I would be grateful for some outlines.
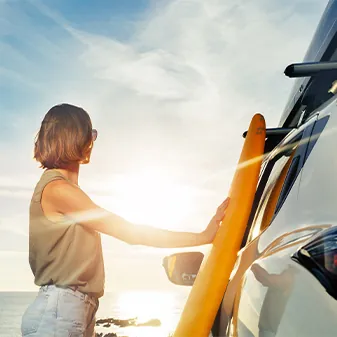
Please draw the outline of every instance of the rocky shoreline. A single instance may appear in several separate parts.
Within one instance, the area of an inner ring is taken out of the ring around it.
[[[156,327],[161,326],[161,321],[157,319],[152,319],[148,321],[139,323],[137,318],[127,319],[124,320],[120,319],[108,318],[104,318],[106,319],[98,319],[96,322],[96,326],[100,327],[109,328],[112,326],[121,327]],[[117,337],[116,333],[111,332],[106,334],[102,333],[96,333],[96,337]]]

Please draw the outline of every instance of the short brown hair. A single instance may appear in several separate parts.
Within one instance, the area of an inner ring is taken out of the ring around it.
[[[48,111],[43,120],[39,131],[35,139],[34,158],[41,163],[41,167],[50,169],[57,168],[65,168],[74,163],[81,163],[87,161],[90,155],[92,144],[92,125],[91,120],[87,112],[83,108],[68,104],[60,104],[53,107]]]

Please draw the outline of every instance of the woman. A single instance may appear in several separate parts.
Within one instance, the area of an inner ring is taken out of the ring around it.
[[[221,204],[205,230],[200,233],[192,233],[176,232],[132,224],[121,217],[103,209],[94,203],[78,185],[79,165],[89,163],[93,144],[97,137],[97,131],[93,129],[88,113],[81,108],[66,103],[52,107],[44,118],[35,142],[34,157],[45,170],[35,188],[30,205],[29,248],[29,262],[35,278],[35,284],[40,286],[39,294],[23,315],[21,329],[23,336],[45,337],[94,336],[95,316],[98,306],[98,299],[104,294],[104,267],[100,233],[107,234],[130,244],[170,248],[196,246],[212,243],[228,203],[227,199]]]

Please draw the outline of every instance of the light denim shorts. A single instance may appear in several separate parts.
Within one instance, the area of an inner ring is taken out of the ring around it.
[[[22,318],[21,328],[22,336],[37,337],[92,337],[96,335],[94,331],[96,319],[95,317],[98,307],[98,299],[77,291],[67,288],[61,288],[53,285],[41,287],[39,292],[34,302],[26,310]]]

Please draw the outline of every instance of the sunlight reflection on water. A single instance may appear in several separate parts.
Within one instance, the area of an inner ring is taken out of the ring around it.
[[[97,319],[111,317],[121,319],[127,319],[138,318],[137,323],[144,323],[154,319],[160,320],[161,325],[157,327],[148,326],[142,327],[135,326],[125,327],[117,327],[112,325],[110,328],[97,327],[95,332],[104,332],[102,333],[115,332],[118,336],[139,337],[166,337],[173,332],[187,297],[187,293],[163,292],[139,291],[133,291],[117,294],[106,294],[102,300],[97,315]]]

